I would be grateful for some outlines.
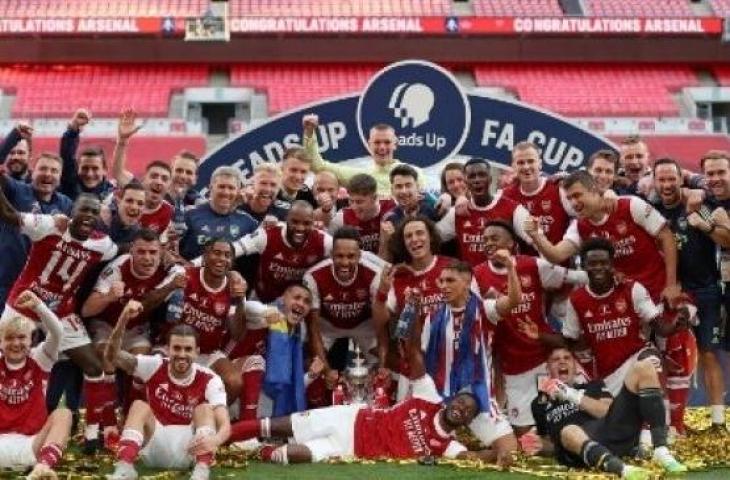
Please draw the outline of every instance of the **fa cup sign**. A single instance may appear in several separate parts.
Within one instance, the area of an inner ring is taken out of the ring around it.
[[[544,169],[549,173],[581,167],[591,154],[600,149],[615,149],[614,145],[604,138],[578,126],[560,116],[520,102],[465,92],[454,76],[441,66],[421,60],[408,60],[389,65],[374,75],[362,93],[322,101],[281,114],[233,139],[209,155],[202,163],[199,174],[199,187],[206,187],[215,167],[234,164],[248,176],[255,165],[261,162],[279,162],[286,148],[302,144],[302,115],[313,113],[319,116],[318,140],[323,157],[331,161],[354,161],[368,156],[367,139],[371,127],[382,122],[393,127],[398,138],[397,159],[428,169],[449,160],[477,156],[505,165],[509,164],[512,147],[519,141],[530,140],[541,149]]]

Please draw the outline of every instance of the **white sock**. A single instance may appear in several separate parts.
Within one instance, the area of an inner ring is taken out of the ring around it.
[[[100,425],[98,424],[87,424],[85,428],[84,434],[84,438],[89,440],[93,440],[98,438],[99,437]]]
[[[725,405],[711,405],[711,410],[712,424],[718,424],[725,425]]]
[[[670,458],[673,458],[669,450],[666,446],[662,446],[654,449],[653,456],[655,459],[662,460]]]
[[[649,430],[645,428],[641,430],[640,435],[640,444],[647,445],[652,445],[651,434]]]

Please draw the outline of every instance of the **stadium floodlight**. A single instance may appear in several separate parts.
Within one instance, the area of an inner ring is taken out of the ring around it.
[[[185,19],[185,41],[230,41],[230,31],[228,19],[228,4],[227,0],[212,0],[207,10],[199,17],[190,17]]]

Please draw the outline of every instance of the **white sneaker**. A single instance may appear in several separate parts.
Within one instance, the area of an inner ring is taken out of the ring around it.
[[[210,475],[210,468],[207,464],[197,463],[194,468],[190,476],[190,480],[208,480]]]
[[[57,480],[58,476],[54,470],[44,463],[38,463],[28,475],[25,479],[32,480]]]
[[[139,477],[133,465],[125,462],[120,462],[115,463],[115,469],[113,473],[106,475],[107,480],[135,480]]]

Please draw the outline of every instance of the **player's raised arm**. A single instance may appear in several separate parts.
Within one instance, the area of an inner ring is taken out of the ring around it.
[[[381,272],[380,281],[375,297],[372,308],[373,318],[377,340],[377,354],[380,368],[384,368],[386,365],[389,343],[389,338],[388,327],[391,317],[391,315],[386,303],[392,284],[393,276],[395,268],[387,264]]]
[[[137,360],[135,356],[125,351],[121,348],[126,328],[128,321],[141,313],[142,309],[142,304],[131,299],[124,308],[111,334],[104,351],[104,361],[107,363],[123,370],[128,374],[132,375],[136,369],[137,364]]]
[[[33,310],[39,316],[47,332],[44,349],[45,353],[53,360],[57,359],[63,334],[63,326],[58,318],[36,294],[29,290],[24,290],[18,297],[15,304],[16,308]]]
[[[134,179],[133,174],[126,169],[126,150],[129,139],[142,127],[142,124],[136,126],[136,112],[131,109],[125,109],[119,114],[118,131],[117,138],[113,152],[112,173],[117,182],[117,186],[121,188]]]
[[[496,300],[496,307],[497,313],[501,316],[507,316],[513,308],[517,307],[521,301],[522,292],[519,278],[516,269],[514,259],[508,250],[502,249],[495,252],[494,256],[494,260],[507,267],[508,287],[507,295],[500,295]]]

